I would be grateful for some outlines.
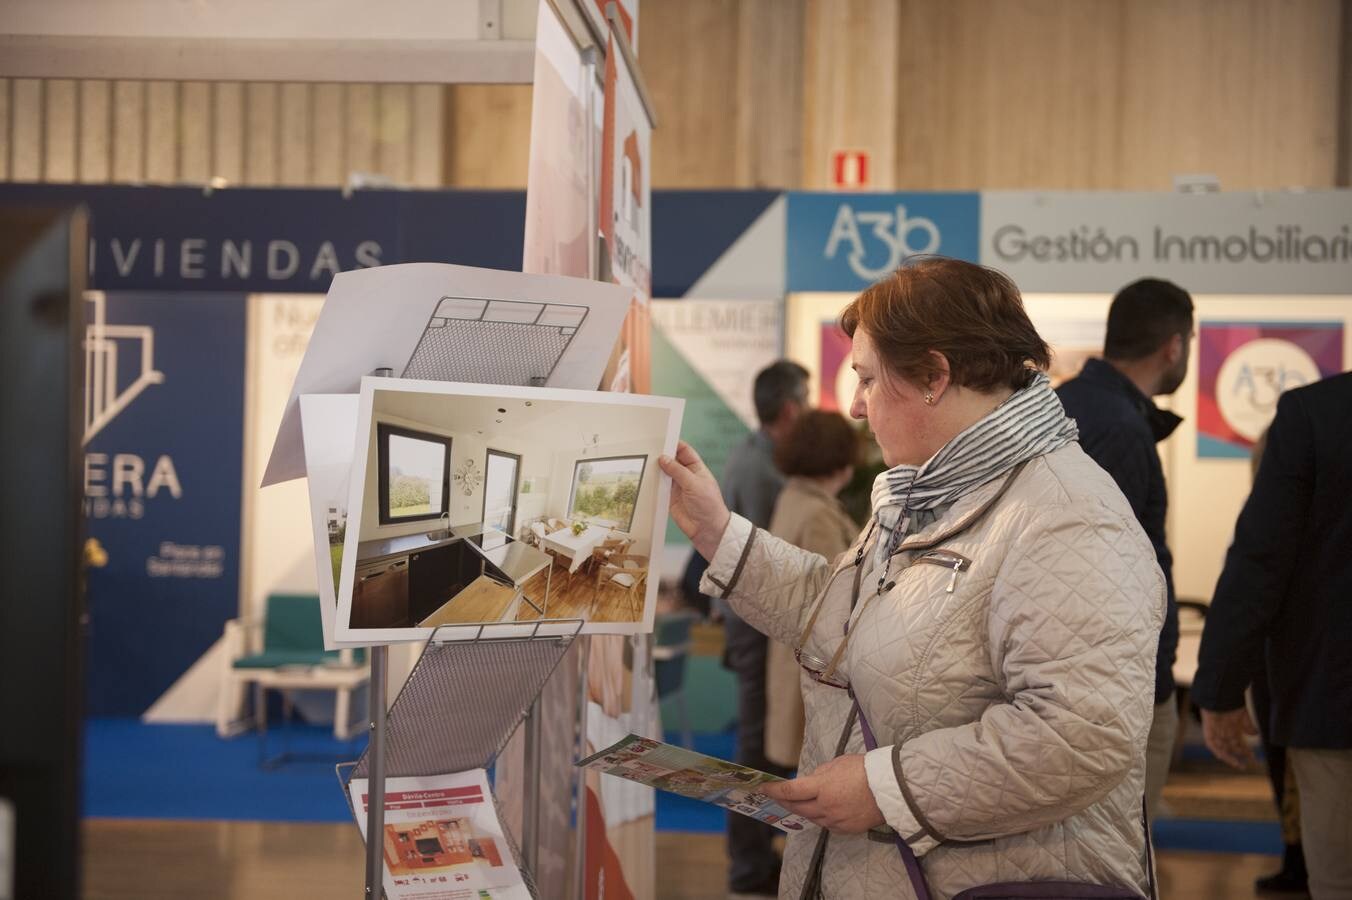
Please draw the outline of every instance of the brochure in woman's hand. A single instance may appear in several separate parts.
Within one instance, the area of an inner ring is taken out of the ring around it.
[[[777,776],[673,745],[630,734],[618,742],[580,761],[577,765],[713,804],[769,824],[788,833],[805,830],[809,823],[804,819],[790,813],[758,790],[759,785],[784,780]]]

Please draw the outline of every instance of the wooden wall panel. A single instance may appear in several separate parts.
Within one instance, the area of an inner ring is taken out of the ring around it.
[[[1332,186],[1352,180],[1352,0],[822,0],[683,0],[644,7],[641,63],[660,119],[652,150],[655,188],[828,187],[833,149],[869,150],[874,189],[1170,189],[1175,173],[1214,172],[1225,189]],[[530,86],[81,82],[17,79],[0,82],[0,178],[195,184],[217,174],[234,184],[339,186],[354,172],[380,174],[401,185],[518,188],[525,186],[531,99]]]
[[[244,182],[252,186],[271,186],[276,184],[278,179],[279,119],[279,89],[276,83],[247,83],[245,87],[245,159]]]
[[[213,174],[212,169],[212,91],[210,82],[182,82],[179,92],[179,147],[177,181],[199,184],[207,182]]]
[[[212,137],[212,175],[221,177],[231,184],[240,184],[244,183],[245,159],[245,99],[244,84],[237,82],[222,82],[213,84]]]
[[[12,80],[0,78],[0,180],[10,180],[9,172],[11,139],[11,102]]]
[[[145,131],[143,124],[145,115],[146,86],[144,82],[130,81],[114,81],[113,86],[113,132],[111,137],[112,149],[112,181],[122,183],[140,183],[145,177],[144,161]]]
[[[369,173],[375,171],[377,118],[376,99],[376,89],[374,85],[353,84],[345,86],[345,124],[346,170],[342,173],[344,183],[350,173]]]
[[[320,84],[313,86],[312,94],[313,112],[313,132],[312,183],[316,185],[339,186],[344,183],[345,161],[344,86],[339,84]]]
[[[171,81],[154,81],[145,83],[146,92],[144,113],[145,141],[143,152],[145,153],[144,168],[145,180],[152,184],[172,184],[178,180],[178,126],[179,104],[178,99],[179,83]],[[127,123],[128,127],[135,127],[135,123]]]
[[[1259,0],[1144,0],[1074,3],[1063,0],[1011,0],[996,5],[976,0],[904,0],[901,15],[897,185],[924,189],[1021,188],[1169,190],[1175,173],[1214,172],[1225,189],[1332,184],[1336,125],[1339,0],[1302,0],[1280,4]]]
[[[803,164],[803,129],[797,126],[803,119],[803,83],[805,0],[742,0],[737,5],[735,132],[736,138],[734,184],[744,187],[775,187],[798,184]]]
[[[75,180],[88,183],[107,182],[111,175],[112,105],[111,101],[112,83],[105,80],[84,80],[79,83],[78,112],[79,117],[78,134],[78,169]]]
[[[17,182],[41,181],[43,167],[42,124],[44,85],[42,81],[35,79],[15,79],[11,81],[10,114],[11,129],[10,160],[10,179]]]
[[[526,183],[530,125],[531,89],[529,85],[454,85],[446,88],[446,121],[444,145],[445,167],[444,183],[451,187],[484,188],[524,188]]]
[[[1337,158],[1335,184],[1340,187],[1352,187],[1352,0],[1341,0],[1341,15],[1340,74],[1339,78]]]
[[[896,186],[950,189],[1035,187],[1090,188],[1120,165],[1119,88],[1122,2],[1065,3],[1060,0],[1022,0],[997,4],[958,0],[952,3],[910,0],[901,4],[899,92],[894,128],[897,136]]]
[[[412,131],[411,135],[412,151],[410,182],[415,187],[430,188],[442,185],[444,121],[444,88],[438,85],[414,85],[413,90]]]
[[[377,87],[377,171],[397,183],[405,185],[411,183],[412,90],[409,84],[383,84]]]
[[[69,79],[53,79],[46,82],[43,101],[42,175],[43,181],[68,183],[76,180],[78,140],[78,115],[77,82]]]
[[[830,157],[836,149],[858,149],[868,151],[875,176],[871,187],[882,190],[893,188],[897,162],[896,115],[899,96],[898,77],[900,62],[898,39],[900,8],[896,0],[808,0],[805,18],[803,148],[802,186],[812,190],[830,186]]]
[[[1124,186],[1170,188],[1172,173],[1200,171],[1218,174],[1223,189],[1331,186],[1336,178],[1336,156],[1341,7],[1337,0],[1302,0],[1283,4],[1264,0],[1196,0],[1183,11],[1162,0],[1130,5],[1125,43],[1128,60],[1139,52],[1146,60],[1124,71]],[[1156,141],[1142,139],[1147,128],[1156,131]]]
[[[641,7],[640,27],[642,51],[640,61],[660,123],[652,138],[652,185],[670,187],[737,183],[737,118],[746,112],[737,107],[738,57],[738,16],[736,4],[715,0],[691,0],[681,3],[650,3]]]
[[[388,85],[277,83],[0,79],[0,181],[180,184],[204,184],[217,175],[233,185],[274,186],[343,186],[350,170],[384,175],[400,186],[440,187],[443,178],[444,88],[438,85]]]
[[[313,121],[312,86],[304,83],[287,83],[280,86],[279,128],[277,138],[280,142],[278,183],[284,186],[304,186],[311,183],[312,158],[314,144],[312,130]]]

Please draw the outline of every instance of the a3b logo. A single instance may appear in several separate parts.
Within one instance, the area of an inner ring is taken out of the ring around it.
[[[859,278],[868,281],[875,281],[895,270],[908,256],[938,252],[941,242],[940,230],[931,219],[919,216],[908,218],[905,205],[897,204],[895,213],[888,211],[855,211],[850,203],[842,203],[838,209],[824,252],[826,259],[834,259],[843,242],[849,246],[847,259],[851,269]],[[871,227],[870,234],[883,249],[883,253],[870,256],[860,226]],[[911,237],[918,232],[922,237],[924,245],[911,246]],[[869,266],[870,259],[882,259],[882,265]]]

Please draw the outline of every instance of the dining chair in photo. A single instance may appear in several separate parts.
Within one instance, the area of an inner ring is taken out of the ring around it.
[[[597,577],[593,599],[593,613],[600,597],[602,588],[617,587],[623,589],[626,593],[632,619],[637,620],[642,611],[642,589],[646,583],[649,569],[649,560],[647,556],[628,554],[613,555],[597,568]]]
[[[590,557],[584,565],[594,571],[598,566],[603,565],[615,556],[624,556],[635,541],[631,539],[617,537],[605,540],[594,548]]]

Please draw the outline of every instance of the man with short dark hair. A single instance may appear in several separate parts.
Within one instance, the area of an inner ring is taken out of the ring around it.
[[[1178,640],[1178,616],[1172,574],[1172,556],[1166,541],[1167,488],[1156,444],[1172,433],[1182,419],[1155,406],[1150,397],[1173,394],[1186,377],[1193,326],[1193,302],[1188,292],[1168,281],[1143,278],[1121,289],[1110,305],[1103,359],[1089,359],[1080,374],[1057,389],[1066,413],[1078,422],[1080,446],[1115,479],[1154,548],[1166,581],[1168,607],[1158,646],[1155,679],[1155,709],[1147,749],[1146,802],[1149,815],[1155,816],[1169,768],[1178,722],[1172,671]]]
[[[788,435],[799,415],[808,407],[808,372],[800,364],[780,359],[756,375],[752,394],[761,428],[747,437],[729,456],[721,486],[727,506],[761,528],[767,528],[785,479],[773,462],[774,445]],[[736,674],[738,682],[738,763],[786,777],[790,772],[766,760],[764,748],[768,638],[720,603],[725,620],[726,646],[724,664]],[[728,814],[729,889],[735,894],[777,895],[780,862],[771,842],[777,830],[741,814]]]

